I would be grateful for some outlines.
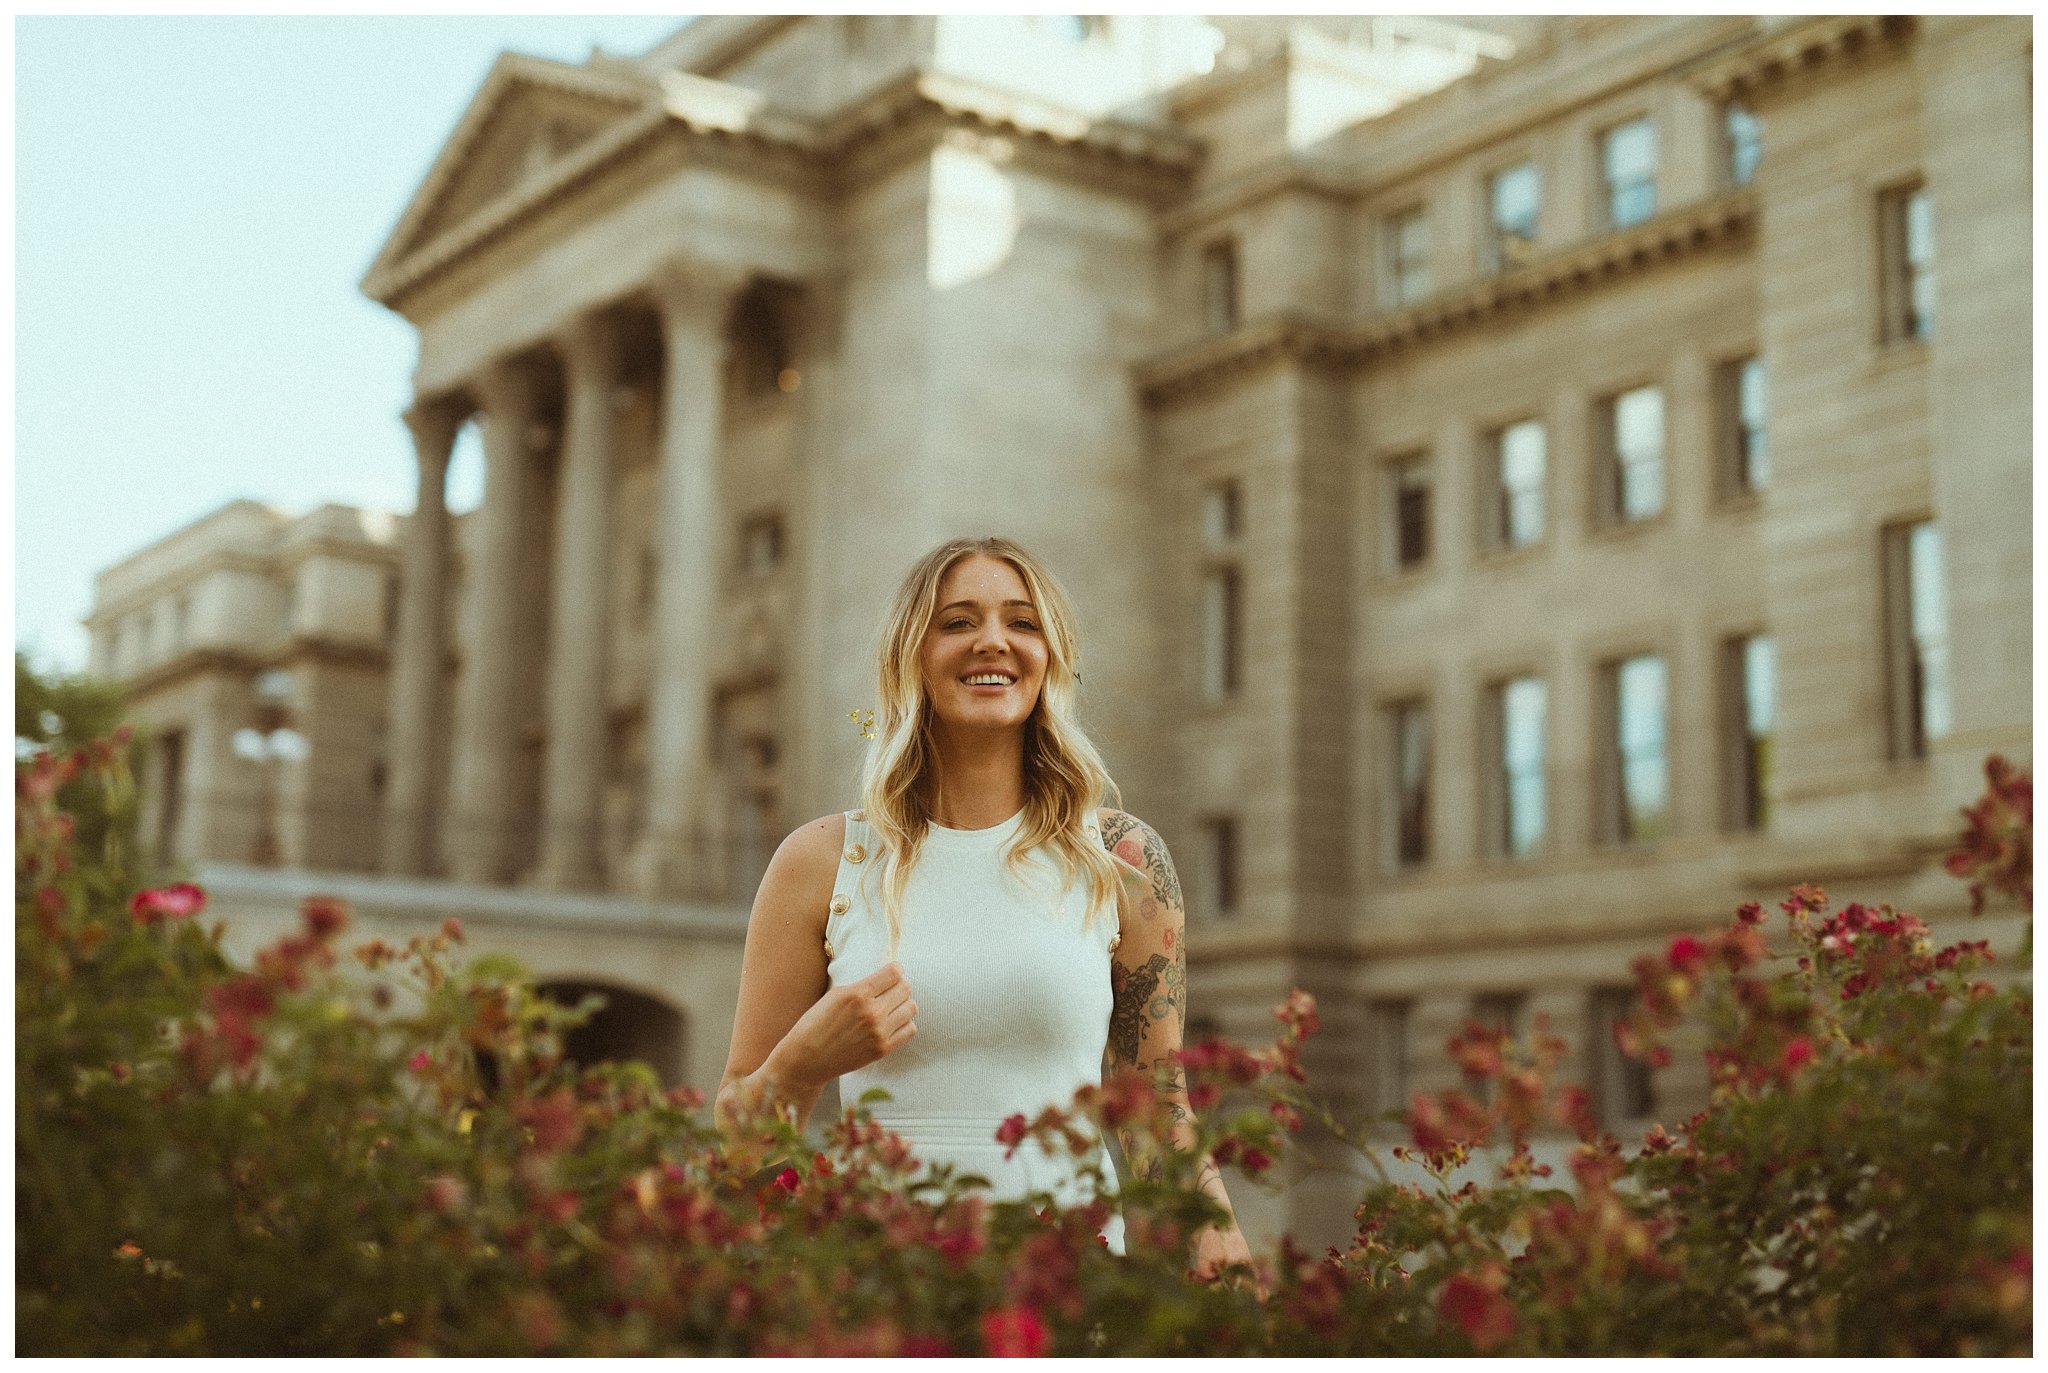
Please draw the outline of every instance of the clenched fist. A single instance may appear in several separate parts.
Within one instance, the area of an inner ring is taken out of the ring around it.
[[[785,1086],[806,1091],[821,1089],[826,1082],[879,1060],[914,1037],[917,1007],[900,966],[892,962],[865,978],[827,991],[792,1027],[770,1056],[769,1073]]]

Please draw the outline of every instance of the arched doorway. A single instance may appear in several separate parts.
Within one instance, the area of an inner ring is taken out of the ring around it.
[[[684,1072],[687,1022],[684,1012],[654,997],[605,982],[550,979],[536,989],[551,1000],[573,1006],[590,994],[602,997],[605,1004],[579,1028],[569,1035],[564,1056],[585,1067],[604,1062],[644,1061],[652,1066],[665,1088],[681,1084]]]

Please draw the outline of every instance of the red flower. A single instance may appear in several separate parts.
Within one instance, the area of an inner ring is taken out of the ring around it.
[[[1707,962],[1707,953],[1697,939],[1689,935],[1680,935],[1672,941],[1667,954],[1667,961],[1674,970],[1689,974],[1697,973]]]
[[[1051,1344],[1047,1325],[1037,1311],[1027,1306],[1014,1306],[990,1311],[981,1318],[981,1332],[989,1357],[1042,1358]]]
[[[1012,1154],[1024,1138],[1028,1128],[1025,1116],[1019,1112],[1004,1119],[1000,1124],[995,1134],[996,1142],[1005,1145]]]
[[[427,1050],[422,1049],[414,1054],[408,1061],[408,1067],[411,1072],[423,1076],[432,1070],[432,1057]]]
[[[1780,1069],[1784,1075],[1789,1076],[1810,1061],[1814,1055],[1814,1046],[1807,1036],[1796,1036],[1787,1042],[1781,1054]]]
[[[312,896],[305,899],[301,908],[302,919],[310,936],[316,940],[324,940],[332,937],[345,927],[349,918],[345,904],[337,898],[325,896]]]
[[[774,1185],[785,1193],[793,1195],[800,1190],[802,1183],[800,1175],[792,1168],[786,1167],[774,1178]]]
[[[1439,1312],[1462,1329],[1479,1352],[1488,1353],[1501,1344],[1513,1333],[1514,1309],[1501,1294],[1506,1276],[1498,1264],[1486,1264],[1475,1275],[1455,1274],[1446,1283],[1439,1296]]]
[[[146,927],[168,919],[190,917],[203,908],[206,900],[204,892],[192,883],[176,883],[165,887],[137,892],[130,905],[131,916]]]

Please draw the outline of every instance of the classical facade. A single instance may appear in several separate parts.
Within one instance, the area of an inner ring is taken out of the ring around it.
[[[2028,18],[1528,18],[1485,29],[1400,19],[714,17],[640,57],[499,61],[363,282],[417,328],[418,508],[408,523],[391,661],[377,861],[357,900],[396,924],[460,904],[563,980],[620,986],[690,1026],[677,1070],[708,1084],[722,1058],[745,904],[767,851],[794,823],[853,804],[876,619],[908,562],[943,537],[1000,530],[1043,552],[1081,607],[1087,720],[1135,810],[1167,837],[1191,892],[1191,1000],[1200,1023],[1251,1037],[1289,984],[1315,991],[1325,1010],[1318,1073],[1362,1102],[1391,1106],[1456,1076],[1440,1044],[1463,1019],[1549,1020],[1574,1042],[1606,1116],[1621,1125],[1682,1106],[1700,1084],[1645,1080],[1610,1048],[1629,957],[1800,880],[1950,918],[1958,902],[1933,862],[1990,751],[2030,756],[2030,45]],[[462,425],[479,426],[488,475],[459,560],[442,493]]]

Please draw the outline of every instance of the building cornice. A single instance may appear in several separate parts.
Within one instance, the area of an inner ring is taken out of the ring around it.
[[[1717,102],[1757,103],[1792,89],[1814,75],[1860,62],[1889,59],[1901,53],[1918,26],[1913,16],[1826,16],[1771,30],[1692,73],[1694,85]]]
[[[1051,104],[986,88],[958,78],[920,71],[877,89],[851,108],[822,123],[765,107],[749,93],[687,74],[672,72],[650,102],[433,239],[400,254],[383,256],[361,283],[364,293],[395,310],[416,290],[600,179],[626,158],[660,140],[680,140],[686,160],[753,180],[809,180],[823,197],[837,195],[889,160],[885,146],[908,139],[921,148],[953,128],[1013,137],[1040,151],[1053,150],[1093,171],[1108,170],[1152,199],[1180,192],[1191,177],[1202,153],[1198,141],[1174,131],[1087,117]],[[462,145],[445,152],[390,241],[398,243],[430,213],[432,202],[488,122],[464,120]],[[615,97],[625,98],[619,82],[605,82]],[[532,76],[521,66],[518,80]]]
[[[132,695],[159,693],[195,677],[218,675],[245,678],[270,669],[295,667],[307,664],[388,670],[391,654],[384,645],[320,634],[304,634],[263,645],[235,644],[206,644],[182,650],[119,680]]]
[[[1742,190],[1663,215],[1642,225],[1600,237],[1524,267],[1352,325],[1291,313],[1254,321],[1237,330],[1139,363],[1132,372],[1144,403],[1164,406],[1282,360],[1321,366],[1358,366],[1382,356],[1436,341],[1549,302],[1570,298],[1671,262],[1747,240],[1756,221],[1755,193]]]

